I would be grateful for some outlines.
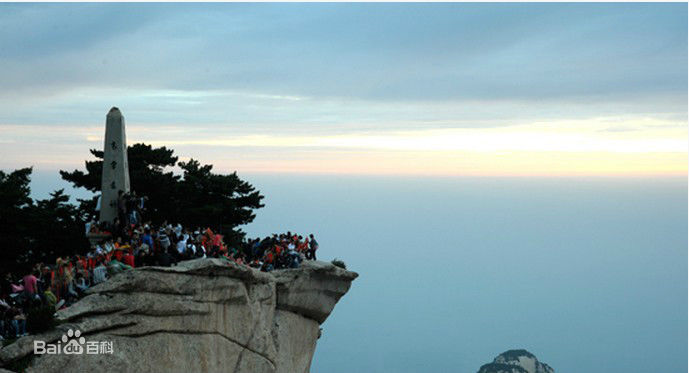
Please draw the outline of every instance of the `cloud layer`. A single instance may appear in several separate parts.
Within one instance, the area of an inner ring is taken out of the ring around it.
[[[117,104],[125,113],[129,124],[143,128],[183,127],[223,136],[356,136],[373,132],[499,128],[549,122],[554,127],[566,122],[602,123],[597,131],[624,132],[644,131],[649,122],[670,126],[666,137],[677,139],[677,130],[687,123],[687,4],[316,4],[119,4],[0,4],[0,98],[0,126],[98,127],[109,107]],[[608,121],[624,121],[624,126],[609,125]]]

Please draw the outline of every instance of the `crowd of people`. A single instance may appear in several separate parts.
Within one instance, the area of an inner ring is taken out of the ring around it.
[[[207,228],[191,228],[165,222],[155,227],[151,222],[140,223],[144,200],[133,196],[122,198],[125,207],[113,224],[100,224],[93,220],[86,224],[86,233],[92,242],[89,252],[84,255],[57,258],[55,263],[38,263],[22,278],[14,278],[9,272],[4,276],[0,291],[0,338],[15,338],[27,334],[27,313],[29,309],[48,305],[56,310],[69,306],[82,297],[88,288],[100,283],[117,274],[132,268],[146,266],[173,266],[180,261],[208,257],[216,258],[264,271],[287,268],[297,268],[305,260],[315,260],[318,244],[313,234],[306,237],[290,232],[259,238],[244,240],[239,245],[227,245],[223,240],[223,236]]]
[[[303,260],[315,260],[318,244],[313,234],[306,237],[290,232],[283,233],[265,237],[246,240],[237,245],[226,245],[221,234],[215,233],[209,228],[186,228],[179,224],[173,225],[165,222],[156,228],[149,222],[141,225],[131,224],[115,233],[100,229],[98,225],[92,225],[88,230],[90,235],[100,235],[107,238],[101,243],[93,244],[90,251],[85,257],[90,269],[102,263],[108,266],[115,262],[117,266],[134,267],[155,265],[159,266],[171,266],[182,260],[211,257],[218,258],[266,271],[285,268],[297,268]]]

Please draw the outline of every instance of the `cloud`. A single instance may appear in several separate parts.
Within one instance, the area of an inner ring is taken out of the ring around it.
[[[25,126],[41,144],[56,141],[54,151],[64,152],[72,134],[78,133],[80,146],[89,146],[101,133],[105,112],[113,105],[123,109],[130,131],[152,141],[168,141],[192,148],[205,139],[245,140],[263,136],[286,139],[323,138],[352,139],[352,150],[380,135],[376,142],[409,146],[394,133],[428,134],[432,131],[486,130],[527,126],[534,130],[543,122],[557,131],[586,131],[602,135],[649,135],[649,131],[665,131],[658,136],[664,139],[686,139],[687,105],[687,4],[471,4],[467,3],[399,4],[169,4],[0,4],[0,126]],[[661,149],[664,143],[642,145],[636,137],[622,147]],[[340,143],[313,144],[309,149],[321,152]],[[2,140],[19,145],[23,137],[7,133]],[[599,120],[618,117],[623,123]],[[647,118],[655,128],[645,128]],[[438,143],[427,139],[428,148]]]
[[[252,4],[244,7],[233,4],[66,4],[6,5],[2,21],[4,32],[0,42],[6,54],[0,64],[7,73],[4,86],[19,89],[30,87],[50,91],[87,86],[113,87],[133,89],[232,90],[282,96],[300,96],[393,101],[474,100],[526,100],[579,99],[594,95],[607,99],[624,99],[632,93],[644,97],[658,93],[686,94],[686,11],[686,4],[560,4],[292,4]]]

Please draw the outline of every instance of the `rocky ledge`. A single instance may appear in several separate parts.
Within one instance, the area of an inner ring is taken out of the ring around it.
[[[268,273],[216,259],[199,259],[180,263],[174,267],[143,267],[122,273],[88,290],[88,295],[67,309],[58,311],[59,327],[44,334],[24,337],[0,350],[0,364],[6,369],[21,365],[28,372],[78,372],[91,371],[126,372],[276,372],[294,373],[308,372],[320,331],[319,325],[329,316],[338,300],[349,290],[351,283],[358,275],[325,262],[307,261],[298,269],[279,270]],[[56,345],[78,344],[84,348],[83,352],[34,355],[34,340]],[[87,351],[95,342],[113,347],[93,353]]]
[[[480,368],[478,373],[554,373],[554,370],[547,364],[538,361],[538,359],[531,353],[523,349],[519,349],[517,350],[509,350],[500,354],[494,359],[492,363],[486,364]]]

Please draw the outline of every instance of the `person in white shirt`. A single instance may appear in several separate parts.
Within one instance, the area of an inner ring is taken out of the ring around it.
[[[93,271],[93,280],[94,284],[97,284],[102,282],[106,280],[107,278],[107,269],[102,261],[100,263]]]
[[[185,240],[183,236],[177,243],[176,247],[178,252],[180,255],[184,254],[185,251],[187,246],[186,243],[186,238]]]
[[[158,234],[158,239],[163,249],[166,250],[170,247],[171,243],[169,238],[166,233],[165,230],[161,229]]]
[[[114,243],[113,243],[112,239],[110,239],[105,243],[104,248],[105,252],[108,253],[109,253],[115,249]]]

